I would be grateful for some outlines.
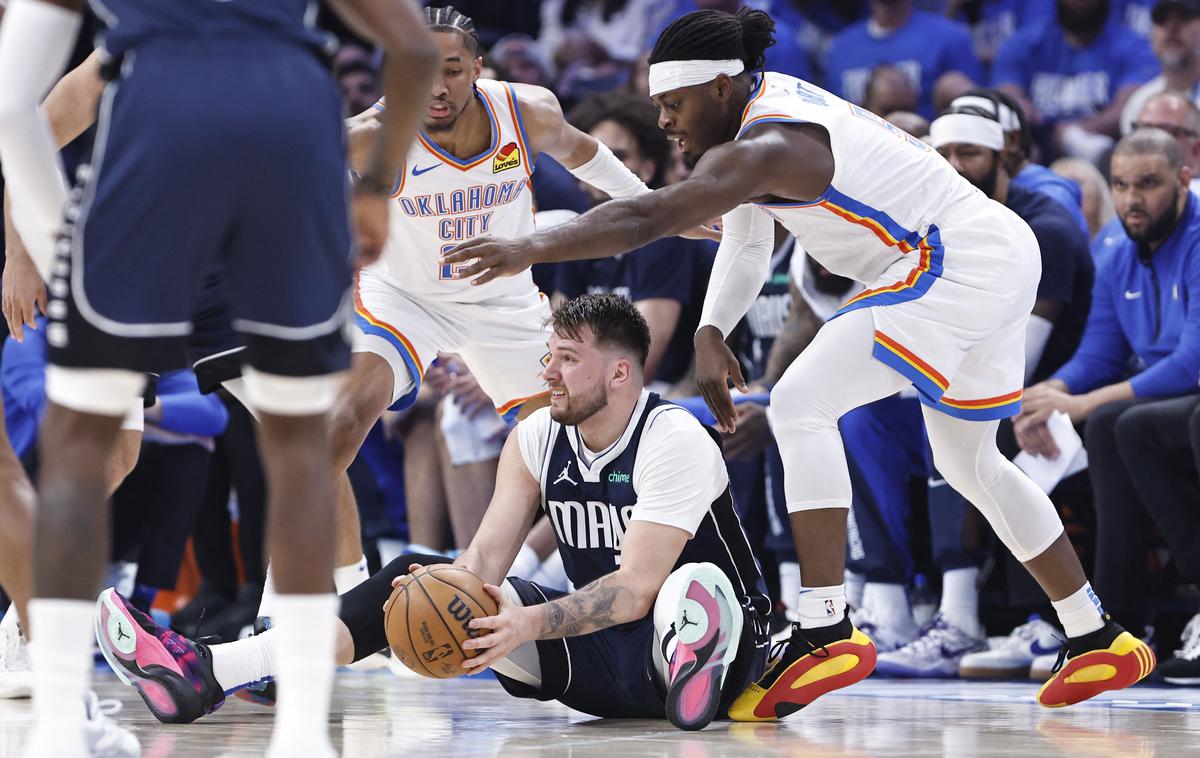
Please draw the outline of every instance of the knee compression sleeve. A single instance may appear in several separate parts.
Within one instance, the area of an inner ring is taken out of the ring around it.
[[[398,557],[381,570],[341,597],[341,608],[339,617],[349,630],[354,643],[354,660],[357,661],[388,647],[384,622],[383,606],[393,591],[391,584],[395,578],[409,573],[409,566],[413,564],[430,565],[451,562],[443,556],[420,554],[406,554]]]
[[[1019,561],[1025,562],[1041,554],[1063,533],[1063,525],[1054,506],[1044,492],[999,452],[995,442],[996,422],[963,421],[927,409],[926,420],[935,465],[950,486],[959,492],[983,514],[1000,539]]]

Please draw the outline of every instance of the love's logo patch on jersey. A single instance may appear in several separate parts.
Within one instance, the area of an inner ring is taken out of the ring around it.
[[[499,150],[493,161],[492,170],[496,173],[521,166],[521,154],[520,149],[516,142],[510,142]]]

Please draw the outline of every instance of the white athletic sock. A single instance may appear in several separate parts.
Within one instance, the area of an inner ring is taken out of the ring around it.
[[[939,611],[951,624],[977,637],[982,636],[983,631],[978,612],[978,583],[979,569],[975,567],[968,567],[945,571],[943,575],[942,596]]]
[[[274,729],[268,754],[287,755],[289,748],[295,754],[326,754],[329,743],[328,722],[330,696],[335,670],[336,615],[340,601],[334,594],[278,594],[273,603],[273,629],[275,633],[272,655],[278,688]]]
[[[264,577],[264,586],[257,615],[260,617],[271,617],[275,601],[278,597],[271,565],[268,561]]]
[[[818,628],[837,624],[844,618],[846,609],[846,598],[844,584],[824,587],[801,587],[797,608],[801,628]]]
[[[56,744],[61,745],[78,743],[82,747],[84,714],[81,704],[89,687],[92,666],[93,616],[96,604],[83,600],[36,598],[28,603],[30,627],[36,636],[30,642],[30,652],[33,675],[33,709],[35,717],[34,732],[38,734],[38,745]]]
[[[367,562],[366,556],[361,556],[357,563],[339,567],[334,569],[333,576],[335,588],[338,595],[342,595],[355,588],[369,577]]]
[[[847,597],[847,601],[850,606],[856,608],[864,607],[864,591],[866,583],[866,579],[865,575],[846,570],[844,573],[844,584],[846,588]]]
[[[209,649],[212,654],[214,678],[226,693],[275,675],[274,650],[275,630],[268,630],[263,633],[225,644],[212,645]]]
[[[907,636],[915,632],[916,625],[911,609],[907,589],[904,585],[896,583],[866,582],[863,591],[863,608],[870,611],[875,621],[882,627],[889,629],[902,636]]]
[[[1058,601],[1051,601],[1068,638],[1075,638],[1098,630],[1104,626],[1103,607],[1088,581],[1080,589],[1068,597]]]
[[[800,571],[798,562],[780,562],[779,567],[780,596],[785,607],[788,619],[794,622],[798,618],[795,606],[795,599],[800,595],[801,583]],[[788,598],[793,598],[792,602],[788,603]]]

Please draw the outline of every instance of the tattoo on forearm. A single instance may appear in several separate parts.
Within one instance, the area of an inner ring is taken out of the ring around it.
[[[622,605],[630,601],[628,590],[617,583],[612,575],[607,575],[589,584],[580,590],[567,596],[537,607],[541,614],[537,639],[552,639],[582,635],[612,626],[623,621],[619,612]]]

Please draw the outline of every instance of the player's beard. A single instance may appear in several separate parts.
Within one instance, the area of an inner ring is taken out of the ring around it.
[[[1171,234],[1178,222],[1180,216],[1178,198],[1176,198],[1162,215],[1152,220],[1143,233],[1136,235],[1130,231],[1122,217],[1121,222],[1127,237],[1133,242],[1147,245],[1159,242]]]
[[[992,167],[988,174],[979,180],[969,179],[972,184],[983,192],[988,198],[994,198],[998,177],[998,173],[1000,161],[998,155],[994,159]]]
[[[577,426],[607,406],[607,388],[601,384],[586,393],[575,394],[569,392],[566,396],[566,406],[560,410],[551,405],[551,418],[558,423],[568,426]]]
[[[1083,13],[1068,11],[1061,0],[1057,0],[1056,4],[1057,18],[1059,25],[1066,31],[1079,34],[1088,35],[1100,31],[1108,21],[1110,10],[1110,0],[1103,0],[1088,11]]]

